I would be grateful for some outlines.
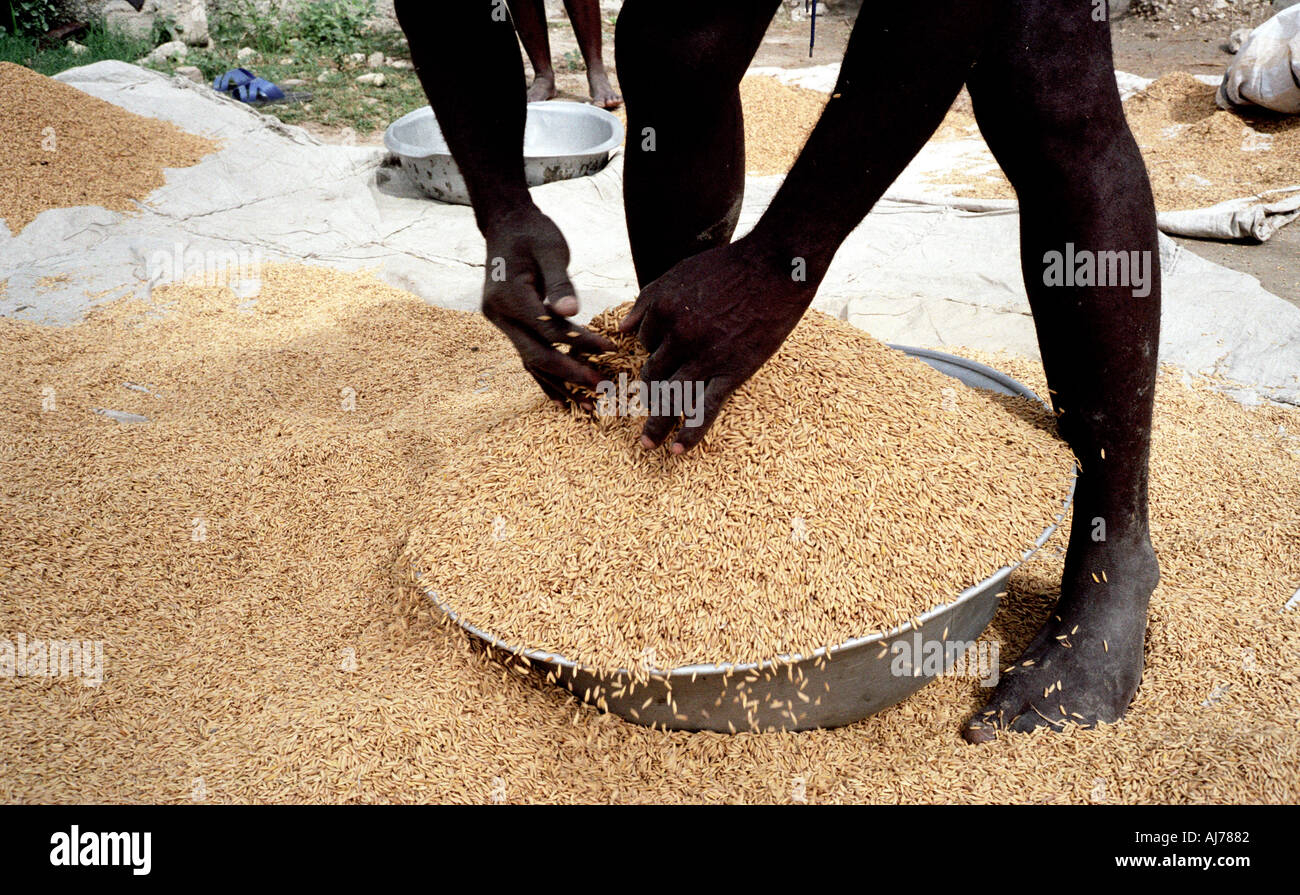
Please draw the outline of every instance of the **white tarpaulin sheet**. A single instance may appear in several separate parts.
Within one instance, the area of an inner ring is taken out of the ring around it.
[[[0,279],[7,280],[0,314],[53,323],[74,322],[91,304],[130,292],[144,295],[149,279],[177,279],[207,258],[231,255],[376,270],[380,278],[444,307],[476,309],[483,276],[484,248],[470,209],[421,198],[378,149],[323,145],[308,135],[196,85],[114,61],[65,71],[59,79],[139,114],[154,116],[224,141],[221,149],[194,167],[169,171],[167,181],[135,214],[95,208],[54,209],[43,213],[17,236],[0,232]],[[886,340],[917,345],[1006,349],[1033,356],[1037,352],[1016,253],[1018,218],[1014,207],[980,211],[886,200],[873,211],[843,246],[819,292],[816,307],[850,320]],[[1161,261],[1166,282],[1161,359],[1195,372],[1212,372],[1253,387],[1262,395],[1300,405],[1300,310],[1261,288],[1254,278],[1220,267],[1164,240]],[[535,188],[535,200],[562,228],[572,249],[571,275],[584,303],[583,317],[636,295],[621,201],[621,159],[617,157],[597,176]],[[778,186],[780,177],[748,178],[741,228],[752,226]]]

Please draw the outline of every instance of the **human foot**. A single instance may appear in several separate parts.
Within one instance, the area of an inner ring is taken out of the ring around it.
[[[607,109],[615,109],[623,105],[623,99],[613,88],[604,69],[589,69],[588,78],[591,98],[594,105]]]
[[[527,92],[527,101],[531,103],[546,101],[554,98],[557,92],[553,73],[539,73],[535,77]]]
[[[1160,575],[1151,543],[1144,537],[1131,545],[1090,545],[1079,562],[1067,562],[1061,598],[1051,617],[1009,671],[1004,673],[989,703],[969,720],[961,733],[968,742],[983,743],[996,738],[997,729],[1028,731],[1044,725],[1059,730],[1067,721],[1090,727],[1099,722],[1113,722],[1124,716],[1141,680],[1147,605]]]

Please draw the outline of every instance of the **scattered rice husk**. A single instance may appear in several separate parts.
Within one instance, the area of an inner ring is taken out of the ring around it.
[[[1300,186],[1300,118],[1243,110],[1222,111],[1215,103],[1215,88],[1186,73],[1170,73],[1129,98],[1124,105],[1126,117],[1146,163],[1158,211],[1203,208],[1231,199],[1258,196],[1266,191]],[[973,198],[1015,198],[1014,190],[998,169],[972,164],[963,169],[930,178],[930,182],[942,186],[957,186],[952,195]],[[936,139],[967,139],[978,136],[978,128],[968,103],[957,103],[947,117]]]
[[[129,212],[165,182],[164,169],[192,166],[218,147],[212,141],[184,131],[167,122],[136,115],[67,85],[12,63],[0,62],[0,96],[4,97],[4,122],[0,137],[0,217],[15,236],[43,210],[88,205]]]
[[[290,267],[267,269],[255,309],[240,312],[241,297],[216,287],[175,286],[155,291],[155,303],[111,302],[67,330],[0,320],[0,372],[9,394],[0,407],[0,636],[103,639],[106,671],[98,688],[65,678],[0,678],[0,798],[7,802],[833,802],[1294,802],[1300,799],[1300,612],[1281,609],[1300,584],[1300,408],[1242,407],[1201,381],[1163,373],[1157,390],[1151,499],[1162,583],[1153,596],[1144,681],[1126,720],[1100,729],[1003,735],[987,747],[966,746],[957,731],[988,695],[971,677],[941,677],[898,706],[838,730],[737,735],[652,731],[578,704],[572,695],[489,664],[393,574],[422,483],[445,474],[464,439],[536,402],[535,388],[519,394],[520,369],[511,348],[479,315],[437,309],[363,275]],[[985,638],[1011,660],[1051,611],[1062,564],[1050,547],[1017,572]],[[1046,394],[1037,363],[951,350],[987,362]],[[122,426],[92,413],[108,406],[149,416],[149,424]],[[195,518],[206,519],[206,540],[195,540]],[[123,381],[148,386],[154,395],[123,388]]]
[[[609,415],[595,420],[543,400],[467,440],[453,471],[424,492],[407,552],[423,580],[462,620],[515,646],[546,650],[598,671],[711,663],[739,664],[812,651],[903,624],[1019,559],[1059,514],[1072,477],[1071,454],[1056,436],[1051,412],[1036,402],[975,391],[832,317],[811,310],[775,356],[735,394],[699,447],[683,458],[638,447],[643,417]],[[611,383],[622,373],[635,383],[646,355],[629,335],[618,352],[597,359]],[[593,329],[615,339],[626,305],[593,319]]]
[[[1158,210],[1193,209],[1232,199],[1259,195],[1265,191],[1300,185],[1300,117],[1241,110],[1220,110],[1215,103],[1216,86],[1204,84],[1190,74],[1176,73],[1164,76],[1124,103],[1130,126],[1146,161]]]

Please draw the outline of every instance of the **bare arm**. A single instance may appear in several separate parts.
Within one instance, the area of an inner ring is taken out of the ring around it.
[[[907,3],[874,8],[855,25],[832,97],[791,171],[751,235],[774,252],[806,258],[820,280],[838,248],[938,127],[967,77],[998,5],[988,0],[946,0],[921,12]]]
[[[924,11],[904,3],[873,8],[856,22],[834,94],[787,178],[753,232],[734,243],[687,258],[644,289],[623,327],[635,331],[652,354],[641,375],[649,382],[705,382],[704,414],[695,426],[682,425],[671,446],[679,454],[699,442],[731,394],[778,349],[810,305],[836,251],[939,124],[967,76],[997,4],[994,0],[946,0]],[[678,424],[675,417],[649,418],[642,439],[647,447],[662,443]]]
[[[488,244],[483,313],[512,340],[526,368],[549,397],[564,400],[564,381],[594,386],[600,377],[580,358],[612,347],[605,339],[563,319],[578,311],[578,302],[566,271],[569,258],[568,246],[556,225],[538,210],[528,192],[523,163],[523,144],[526,113],[524,69],[505,0],[459,0],[435,3],[425,0],[396,0],[395,9],[410,46],[415,67],[455,161],[465,179],[478,226]],[[555,349],[556,342],[571,345],[569,356]]]

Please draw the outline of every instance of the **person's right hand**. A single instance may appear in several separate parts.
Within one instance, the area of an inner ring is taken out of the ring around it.
[[[518,352],[523,364],[547,396],[563,403],[570,397],[563,384],[571,383],[594,390],[602,377],[583,360],[586,356],[611,350],[616,346],[602,337],[566,319],[579,311],[578,299],[566,273],[570,250],[561,232],[552,220],[531,204],[527,208],[499,217],[485,232],[487,247],[486,275],[482,305],[483,314],[509,338]],[[557,348],[558,344],[569,345],[568,355]]]

